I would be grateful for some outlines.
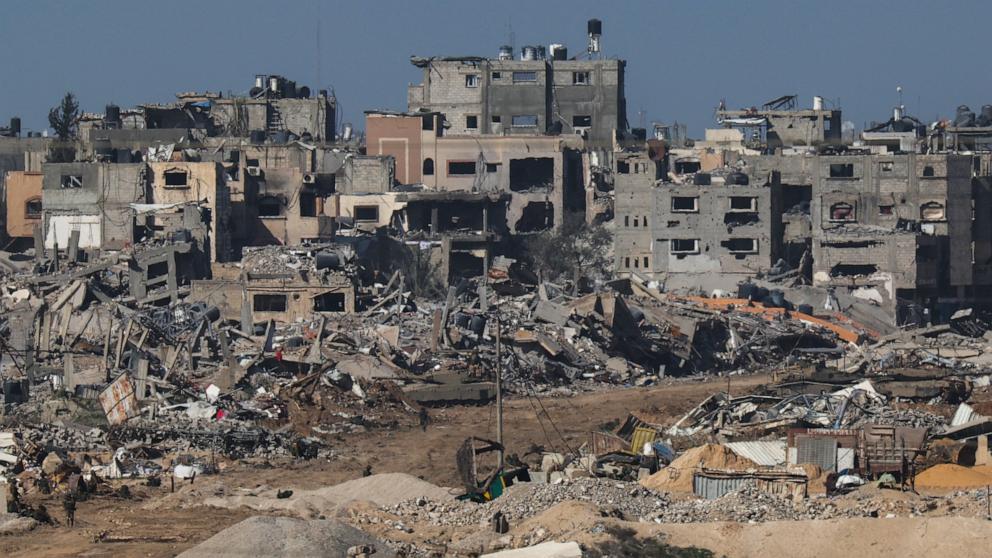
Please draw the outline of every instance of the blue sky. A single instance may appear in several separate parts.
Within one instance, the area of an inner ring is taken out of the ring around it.
[[[418,71],[409,64],[409,55],[494,55],[513,31],[516,45],[565,43],[573,54],[585,48],[585,21],[593,16],[603,20],[603,53],[627,60],[628,117],[632,125],[658,120],[686,122],[695,137],[712,124],[713,109],[723,97],[731,108],[756,105],[783,94],[798,94],[806,107],[814,94],[839,103],[848,119],[860,127],[868,120],[884,120],[898,100],[896,86],[901,84],[906,111],[925,120],[951,115],[957,105],[992,104],[992,74],[987,69],[992,22],[992,2],[874,1],[708,1],[680,2],[556,0],[430,1],[372,0],[350,2],[225,0],[98,1],[5,0],[0,21],[0,122],[20,114],[26,128],[39,129],[47,125],[47,111],[67,89],[77,93],[84,110],[101,112],[109,101],[126,107],[142,102],[168,102],[178,90],[246,91],[256,73],[278,73],[314,88],[334,88],[345,120],[361,126],[362,110],[373,108],[405,109],[407,84],[421,80]],[[319,54],[316,46],[318,20],[321,28]]]

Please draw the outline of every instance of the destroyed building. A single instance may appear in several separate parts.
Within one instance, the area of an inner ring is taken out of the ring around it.
[[[543,46],[524,46],[517,60],[512,47],[500,47],[497,58],[475,57],[412,57],[411,64],[423,70],[423,82],[408,87],[408,110],[443,113],[447,130],[456,135],[525,135],[550,133],[577,134],[586,139],[592,148],[611,149],[617,132],[624,133],[627,129],[624,83],[626,61],[599,57],[602,22],[591,19],[588,23],[588,58],[570,57],[564,44],[552,44],[547,52]]]
[[[760,109],[756,107],[737,110],[727,110],[723,103],[717,111],[717,121],[725,127],[741,129],[744,133],[745,141],[751,145],[773,151],[777,148],[792,146],[811,146],[839,144],[842,138],[841,121],[841,110],[825,108],[823,97],[814,97],[812,108],[806,109],[797,108],[797,95],[783,95],[762,105]]]
[[[40,172],[16,171],[6,172],[6,179],[4,183],[5,220],[7,236],[13,240],[23,241],[33,238],[35,228],[41,228],[43,206],[42,201],[42,186],[44,174]]]
[[[781,248],[782,229],[781,210],[781,189],[776,172],[762,176],[735,169],[722,170],[718,173],[693,173],[674,182],[662,177],[665,162],[652,160],[646,152],[616,154],[616,201],[615,269],[620,276],[635,274],[645,278],[664,280],[678,274],[723,274],[734,281],[768,271],[777,261]]]
[[[506,210],[506,224],[511,233],[529,233],[559,226],[567,211],[584,211],[586,202],[585,175],[586,158],[581,151],[582,143],[565,137],[532,135],[521,136],[477,135],[456,135],[440,127],[440,115],[432,113],[421,114],[384,113],[376,111],[367,114],[367,147],[369,155],[392,155],[396,161],[396,180],[402,184],[422,184],[424,189],[443,192],[508,193],[510,202]]]
[[[972,157],[952,154],[924,155],[915,153],[878,155],[851,153],[818,156],[811,209],[813,236],[813,280],[816,285],[846,289],[885,308],[893,316],[915,306],[937,315],[938,302],[953,305],[972,296],[975,256],[972,229],[976,213],[984,208],[975,207],[972,192]]]

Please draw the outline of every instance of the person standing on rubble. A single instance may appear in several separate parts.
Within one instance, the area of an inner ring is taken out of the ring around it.
[[[67,522],[70,528],[74,526],[74,522],[76,507],[76,500],[72,492],[67,492],[64,497],[63,502],[63,506],[66,514]]]
[[[426,432],[427,427],[430,421],[430,417],[426,408],[421,406],[419,413],[419,421],[422,431]]]

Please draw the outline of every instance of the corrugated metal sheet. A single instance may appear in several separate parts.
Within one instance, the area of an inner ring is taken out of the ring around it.
[[[806,497],[808,480],[804,475],[794,474],[779,471],[746,473],[742,472],[729,472],[705,470],[701,472],[695,472],[693,479],[693,487],[695,495],[708,499],[716,499],[726,494],[740,489],[748,484],[753,484],[762,492],[782,496],[791,496],[795,501]]]
[[[965,403],[961,403],[957,409],[953,418],[950,424],[951,427],[955,427],[963,425],[978,419],[983,419],[984,417],[976,412],[971,406]]]
[[[773,467],[786,464],[786,441],[760,441],[734,442],[725,444],[725,446],[741,457],[749,459],[762,466]]]
[[[837,458],[837,449],[838,445],[837,440],[831,438],[799,436],[796,441],[797,443],[797,464],[811,463],[817,465],[825,471],[834,471],[836,466]]]

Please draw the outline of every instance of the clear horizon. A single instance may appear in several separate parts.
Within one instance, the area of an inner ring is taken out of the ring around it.
[[[572,55],[585,50],[585,21],[594,17],[603,20],[603,54],[627,60],[626,89],[629,125],[635,127],[656,121],[688,123],[690,136],[700,137],[705,127],[714,127],[713,112],[722,98],[730,108],[756,106],[779,95],[799,94],[799,106],[809,106],[815,94],[842,107],[845,119],[860,128],[873,120],[886,120],[900,99],[895,87],[902,86],[907,113],[927,122],[952,116],[957,105],[967,104],[975,111],[992,102],[992,76],[978,70],[992,14],[992,4],[967,1],[948,6],[917,0],[898,2],[722,2],[692,3],[626,2],[614,7],[589,0],[541,2],[403,2],[388,0],[373,3],[222,1],[208,3],[176,0],[167,7],[114,0],[92,3],[48,0],[8,2],[0,27],[0,65],[6,76],[0,83],[0,123],[20,115],[25,131],[47,129],[47,112],[67,90],[76,93],[84,112],[101,112],[111,102],[127,108],[141,103],[172,102],[179,90],[247,92],[256,73],[280,74],[312,88],[333,88],[339,101],[339,120],[364,129],[362,111],[370,109],[406,110],[406,84],[420,81],[420,71],[409,64],[409,56],[495,55],[498,47],[511,41],[516,45],[564,43]]]

